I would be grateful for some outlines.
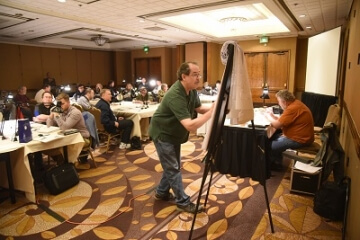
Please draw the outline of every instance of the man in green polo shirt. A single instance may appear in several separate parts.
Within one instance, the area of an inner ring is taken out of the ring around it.
[[[180,169],[180,157],[181,144],[187,142],[190,131],[195,131],[205,123],[212,116],[213,107],[202,106],[196,90],[199,85],[201,77],[199,67],[196,62],[185,62],[179,68],[177,72],[177,81],[171,87],[165,95],[160,105],[152,117],[149,132],[154,142],[162,167],[164,171],[160,182],[155,192],[155,199],[168,201],[175,199],[178,211],[183,211],[195,213],[196,205],[190,201],[190,197],[184,192],[182,181],[182,177]],[[193,118],[195,112],[203,114],[197,118]],[[171,187],[175,195],[174,197],[169,191]],[[203,206],[199,206],[198,211],[203,210]]]

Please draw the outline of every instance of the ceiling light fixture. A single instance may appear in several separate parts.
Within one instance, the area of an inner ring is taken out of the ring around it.
[[[103,37],[100,33],[98,36],[94,37],[91,38],[91,42],[92,41],[98,46],[103,46],[104,44],[109,42],[110,41],[109,38]]]
[[[247,18],[243,17],[226,17],[219,20],[219,21],[227,26],[232,30],[236,30],[239,26],[242,23],[247,21]]]

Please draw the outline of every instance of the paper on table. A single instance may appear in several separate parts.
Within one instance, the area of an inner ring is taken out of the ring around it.
[[[33,139],[36,140],[37,140],[41,142],[46,143],[57,139],[62,138],[65,136],[63,135],[55,134],[52,134],[38,138]]]
[[[321,167],[317,167],[311,166],[311,162],[310,164],[306,164],[299,161],[297,161],[294,166],[297,169],[301,170],[305,172],[311,173],[315,173],[321,169]]]
[[[44,125],[42,125],[44,126],[37,130],[38,133],[48,133],[53,132],[59,130],[59,127],[53,126],[48,127]]]

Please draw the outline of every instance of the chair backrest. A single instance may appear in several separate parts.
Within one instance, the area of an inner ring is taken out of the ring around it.
[[[86,111],[82,112],[82,113],[85,123],[86,127],[89,132],[91,136],[91,139],[93,139],[94,146],[91,147],[95,148],[98,144],[99,146],[99,139],[97,129],[96,120],[93,114],[87,111]]]
[[[88,110],[92,115],[93,113],[94,119],[95,117],[96,126],[99,132],[100,131],[105,131],[103,124],[101,122],[101,110],[95,107],[93,107]]]
[[[338,128],[339,130],[340,121],[341,123],[340,116],[340,106],[337,104],[332,104],[328,109],[327,116],[325,121],[324,126],[330,122],[335,124]]]
[[[82,112],[83,112],[83,110],[82,106],[76,103],[73,103],[72,106],[76,107],[76,108]]]

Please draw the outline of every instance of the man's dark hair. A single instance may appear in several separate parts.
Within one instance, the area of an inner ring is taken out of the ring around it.
[[[182,81],[182,74],[189,75],[191,70],[190,69],[189,63],[190,64],[199,65],[195,62],[193,62],[189,61],[191,62],[186,62],[182,63],[177,71],[177,79],[181,81]]]
[[[46,87],[51,87],[51,85],[47,83],[43,84],[43,89],[48,88]]]

